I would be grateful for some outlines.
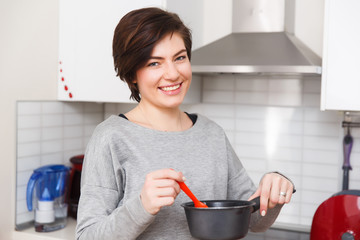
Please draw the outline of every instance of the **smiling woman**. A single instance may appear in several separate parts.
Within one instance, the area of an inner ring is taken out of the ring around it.
[[[140,68],[145,66],[152,57],[158,57],[153,54],[153,49],[156,43],[166,35],[176,33],[181,37],[183,46],[186,50],[187,56],[190,62],[191,56],[191,51],[192,43],[190,30],[183,24],[181,20],[176,14],[172,13],[163,14],[162,10],[155,8],[148,8],[147,10],[141,11],[133,11],[124,16],[119,23],[115,30],[113,42],[113,53],[115,69],[120,79],[126,81],[130,88],[132,93],[130,97],[139,102],[141,98],[140,98],[138,89],[134,81],[136,77],[136,71]]]
[[[180,106],[190,86],[192,75],[190,62],[191,56],[191,32],[182,22],[177,15],[157,8],[145,8],[130,12],[121,19],[115,31],[113,43],[113,53],[115,68],[120,78],[126,82],[131,90],[131,97],[139,103],[127,113],[109,117],[96,128],[86,150],[82,171],[81,194],[79,203],[76,234],[78,239],[192,239],[181,203],[189,200],[181,193],[179,184],[185,181],[185,175],[190,178],[189,186],[200,199],[248,199],[260,196],[260,206],[261,216],[258,212],[251,214],[250,227],[252,231],[264,231],[274,222],[283,204],[290,201],[294,188],[293,184],[283,175],[276,173],[265,174],[257,189],[246,172],[230,144],[223,129],[211,120],[199,114],[192,114],[181,111]]]
[[[164,37],[156,44],[146,65],[138,70],[134,82],[136,83],[141,94],[141,100],[139,105],[143,106],[147,105],[146,109],[155,107],[160,108],[176,108],[181,104],[190,86],[192,74],[191,71],[191,66],[185,49],[184,42],[178,33],[169,34]]]

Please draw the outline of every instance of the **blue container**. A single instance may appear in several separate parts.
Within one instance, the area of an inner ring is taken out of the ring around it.
[[[35,230],[39,232],[47,232],[60,229],[66,226],[67,210],[66,195],[68,186],[70,167],[63,165],[47,165],[34,170],[32,175],[29,180],[27,187],[27,207],[29,211],[33,210],[34,201],[35,203],[34,211],[35,217]],[[35,188],[35,194],[33,193]]]

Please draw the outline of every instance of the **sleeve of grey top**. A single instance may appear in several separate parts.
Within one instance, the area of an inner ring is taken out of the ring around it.
[[[134,239],[146,229],[151,224],[155,217],[146,211],[143,207],[140,198],[140,194],[136,197],[129,199],[124,203],[121,201],[123,197],[123,182],[119,171],[115,172],[111,154],[111,147],[108,143],[106,134],[96,134],[95,131],[88,145],[85,155],[82,172],[81,187],[81,194],[80,198],[77,218],[76,239],[86,240],[95,239]]]
[[[227,150],[227,156],[229,163],[229,178],[228,195],[228,199],[237,199],[246,200],[256,191],[256,187],[247,173],[245,169],[242,165],[227,138],[226,140]],[[250,226],[250,230],[256,232],[265,231],[273,224],[277,217],[281,209],[282,205],[278,205],[272,209],[268,209],[266,216],[264,217],[261,216],[259,211],[254,212],[251,216]]]

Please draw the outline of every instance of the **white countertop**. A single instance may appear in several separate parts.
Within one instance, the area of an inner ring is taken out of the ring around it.
[[[75,239],[75,235],[76,221],[75,219],[69,217],[67,222],[67,226],[63,229],[51,232],[37,232],[36,233],[35,228],[29,228],[22,231],[15,231],[13,234],[13,240],[70,240]]]
[[[63,229],[51,232],[47,232],[45,233],[41,232],[36,232],[34,228],[29,228],[25,230],[21,231],[15,231],[13,234],[13,240],[70,240],[75,239],[75,235],[76,221],[75,219],[69,217],[68,219],[67,226]],[[305,228],[300,228],[295,226],[291,224],[287,225],[281,224],[276,224],[276,223],[271,227],[274,229],[290,229],[295,230],[301,232],[309,233],[311,229]]]

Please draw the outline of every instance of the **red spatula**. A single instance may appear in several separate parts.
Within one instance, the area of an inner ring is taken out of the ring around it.
[[[180,187],[189,197],[194,203],[194,206],[197,208],[208,208],[208,206],[204,203],[198,200],[195,196],[190,190],[184,182],[178,182],[178,183]]]

